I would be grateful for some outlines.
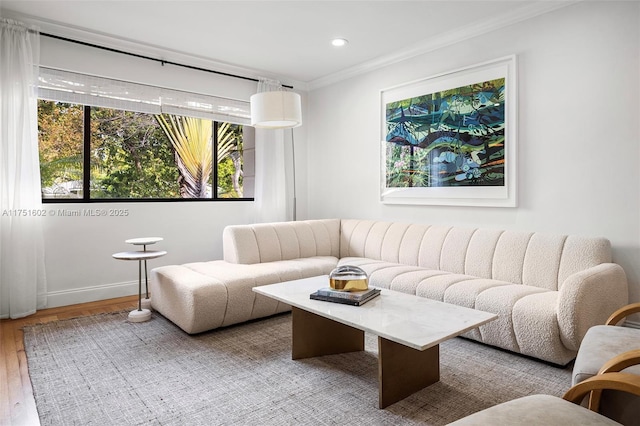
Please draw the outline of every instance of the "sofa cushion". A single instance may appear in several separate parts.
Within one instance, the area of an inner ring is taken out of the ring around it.
[[[227,288],[219,279],[199,273],[181,265],[170,265],[151,269],[150,288],[153,308],[158,311],[186,332],[195,333],[220,327],[223,323],[227,307]]]
[[[443,271],[423,269],[421,268],[411,271],[407,271],[396,276],[391,282],[390,289],[416,295],[419,285],[426,280],[436,276],[447,275],[453,275]]]
[[[412,275],[416,273],[424,272],[428,274],[430,271],[416,266],[411,266],[394,263],[385,263],[385,267],[378,268],[369,275],[369,282],[378,287],[391,289],[393,287],[393,283],[401,277],[410,274]],[[411,290],[411,286],[407,286],[405,280],[405,285],[400,287],[407,289],[410,294],[416,294]]]
[[[529,295],[546,292],[544,289],[501,281],[474,277],[469,275],[457,274],[365,258],[348,257],[340,260],[339,265],[349,264],[361,267],[369,276],[369,283],[373,286],[395,290],[457,305],[499,314],[499,319],[467,332],[464,336],[510,350],[519,352],[518,340],[515,334],[512,321],[514,305],[521,299]],[[555,312],[556,296],[548,301],[552,305],[547,307],[547,311]],[[554,313],[553,317],[546,317],[544,321],[551,321],[555,324],[557,320]]]
[[[338,265],[350,265],[357,266],[364,270],[370,278],[376,271],[379,270],[398,265],[397,263],[394,263],[371,259],[359,257],[347,257],[339,260]],[[377,285],[377,283],[373,283],[370,279],[369,281],[372,285],[381,287],[382,288],[388,288],[388,285],[384,283],[379,283],[382,285]]]
[[[224,260],[230,263],[252,264],[317,256],[328,256],[337,257],[339,253],[339,233],[340,221],[336,219],[327,219],[325,220],[315,220],[266,224],[240,225],[226,227],[223,232],[223,252]]]
[[[475,309],[476,301],[477,297],[483,292],[496,287],[501,287],[510,285],[510,283],[495,280],[475,278],[473,279],[460,281],[449,286],[445,291],[443,302]],[[463,334],[463,336],[477,340],[482,341],[482,337],[477,327]],[[492,308],[499,310],[497,306],[495,304]]]
[[[418,266],[428,269],[437,270],[441,270],[441,261],[443,252],[442,247],[452,227],[448,226],[429,226],[425,233],[418,252]]]
[[[349,264],[361,267],[369,276],[369,281],[371,285],[417,295],[423,297],[498,314],[498,319],[466,333],[462,336],[513,351],[534,356],[558,364],[565,364],[575,357],[576,352],[561,345],[557,311],[558,292],[537,287],[490,279],[485,279],[463,274],[457,274],[360,257],[348,257],[339,260],[339,265]]]
[[[278,303],[273,300],[259,295],[252,291],[253,287],[263,285],[327,274],[337,265],[337,259],[332,257],[312,257],[304,259],[287,260],[250,265],[240,264],[232,264],[222,261],[201,262],[182,265],[185,267],[206,276],[214,277],[224,283],[227,290],[227,304],[226,313],[222,325],[229,325],[255,318],[254,310],[276,312]]]
[[[341,221],[340,248],[340,257],[358,257],[425,268],[519,284],[523,284],[550,290],[558,290],[564,280],[576,272],[611,260],[611,249],[609,241],[605,239],[540,233],[412,224],[350,219]]]
[[[558,307],[559,291],[546,291],[539,293],[531,294],[521,298],[513,305],[513,326],[518,345],[522,354],[528,355],[563,366],[575,358],[576,351],[565,347],[560,338],[560,329],[558,321]]]
[[[476,298],[475,309],[494,313],[499,315],[498,319],[485,324],[478,329],[482,342],[520,353],[520,350],[513,324],[513,309],[516,303],[528,295],[545,292],[545,290],[535,287],[516,284],[510,284],[491,287],[478,294]]]
[[[467,275],[446,273],[437,275],[435,274],[422,280],[416,287],[416,295],[443,302],[446,291],[450,286],[461,282],[475,279],[475,277]]]
[[[468,275],[479,277],[494,277],[493,272],[493,262],[495,250],[500,238],[504,231],[489,229],[478,229],[472,236],[467,249],[465,260],[465,268],[464,273]]]
[[[330,256],[317,256],[307,258],[252,264],[243,264],[231,263],[221,260],[160,267],[152,269],[151,290],[153,307],[188,333],[196,333],[257,318],[263,317],[290,310],[289,306],[253,292],[253,287],[321,275],[329,274],[337,265],[337,258]]]

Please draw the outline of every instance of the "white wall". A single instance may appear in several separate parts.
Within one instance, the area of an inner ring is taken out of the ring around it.
[[[631,300],[640,301],[640,175],[639,171],[640,113],[639,105],[640,87],[640,5],[636,2],[583,2],[362,75],[309,93],[308,208],[311,217],[351,217],[523,230],[607,237],[612,241],[614,260],[623,266],[629,278]],[[504,208],[382,205],[379,201],[379,162],[380,90],[440,73],[498,58],[517,54],[519,71],[518,208]],[[399,31],[398,42],[403,42]]]
[[[147,248],[169,251],[166,256],[148,261],[149,270],[162,265],[219,259],[222,255],[221,237],[224,226],[234,223],[249,223],[253,221],[253,202],[163,202],[159,203],[103,203],[81,204],[46,204],[45,209],[57,215],[46,218],[44,231],[45,237],[46,271],[48,287],[48,306],[52,307],[122,296],[137,293],[138,264],[133,262],[115,260],[110,256],[116,252],[134,250],[139,248],[123,243],[127,239],[137,237],[160,236],[165,240]],[[115,209],[127,211],[128,217],[61,216],[62,211],[82,213],[89,209],[93,211]]]

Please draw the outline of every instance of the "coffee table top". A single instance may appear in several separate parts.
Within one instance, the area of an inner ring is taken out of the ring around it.
[[[328,275],[254,287],[252,291],[329,319],[342,323],[418,350],[424,350],[479,326],[497,318],[495,314],[432,300],[417,296],[382,288],[381,295],[360,306],[354,306],[310,299],[309,295],[321,287],[328,287]]]

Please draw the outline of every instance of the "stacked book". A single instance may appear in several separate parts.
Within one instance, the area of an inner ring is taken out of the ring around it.
[[[359,306],[365,303],[379,295],[381,291],[380,289],[372,288],[362,291],[349,292],[347,291],[341,291],[330,288],[322,288],[311,294],[310,299],[319,300],[351,305]]]

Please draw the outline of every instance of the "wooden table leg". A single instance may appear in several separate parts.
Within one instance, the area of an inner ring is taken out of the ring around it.
[[[379,408],[385,408],[430,385],[439,381],[440,376],[439,363],[439,345],[420,351],[394,342],[378,336],[379,394]]]
[[[303,310],[292,306],[292,360],[300,359],[333,354],[358,351],[364,350],[364,331],[360,330]]]

